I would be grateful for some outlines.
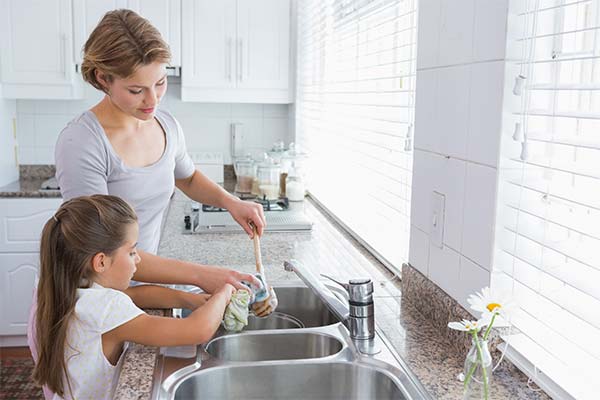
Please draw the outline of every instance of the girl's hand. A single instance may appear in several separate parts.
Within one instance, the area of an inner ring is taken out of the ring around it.
[[[226,207],[234,219],[252,239],[253,237],[253,230],[250,224],[250,222],[256,226],[259,236],[261,236],[266,225],[266,221],[263,210],[262,205],[252,202],[235,199]]]
[[[209,300],[212,295],[210,294],[203,293],[199,294],[196,294],[190,293],[190,298],[189,296],[187,308],[191,310],[194,310],[202,306]]]
[[[224,294],[226,299],[226,302],[228,305],[231,300],[232,295],[236,292],[237,289],[232,285],[230,284],[225,284],[219,291],[219,292]]]

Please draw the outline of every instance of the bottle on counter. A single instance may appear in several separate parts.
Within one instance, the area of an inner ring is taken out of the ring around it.
[[[305,194],[305,188],[303,179],[301,174],[298,168],[293,161],[291,168],[290,168],[286,178],[286,196],[289,201],[303,201]]]

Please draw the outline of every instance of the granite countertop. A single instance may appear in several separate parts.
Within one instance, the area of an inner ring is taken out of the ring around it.
[[[455,378],[461,372],[466,352],[455,351],[447,336],[447,332],[443,332],[421,314],[417,304],[404,297],[400,289],[399,278],[391,273],[311,201],[302,202],[306,213],[314,222],[313,232],[283,233],[266,232],[261,239],[262,257],[268,279],[272,281],[298,280],[294,273],[284,271],[282,265],[284,260],[295,259],[307,266],[341,280],[367,276],[374,280],[375,288],[376,324],[434,399],[460,399],[462,395],[462,383]],[[226,267],[250,273],[254,271],[255,266],[252,241],[244,234],[208,234],[188,235],[182,234],[182,222],[188,201],[183,194],[177,191],[171,202],[169,212],[164,225],[159,250],[161,256]],[[154,368],[158,352],[157,348],[133,344],[126,355],[114,399],[149,399],[151,395]],[[504,360],[502,365],[494,374],[490,399],[549,399],[543,392],[534,392],[527,387],[527,378]]]
[[[55,175],[55,168],[51,165],[25,165],[20,167],[20,178],[19,180],[0,187],[0,198],[60,198],[61,194],[59,190],[41,190],[42,183]]]

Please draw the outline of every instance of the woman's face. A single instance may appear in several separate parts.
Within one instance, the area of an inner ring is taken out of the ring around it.
[[[167,64],[163,63],[155,62],[138,68],[131,77],[125,78],[114,78],[112,83],[108,83],[109,96],[112,103],[125,113],[141,120],[149,120],[153,118],[159,103],[167,88],[166,68]]]

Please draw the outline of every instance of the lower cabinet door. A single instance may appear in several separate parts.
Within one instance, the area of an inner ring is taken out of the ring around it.
[[[0,335],[26,335],[27,331],[27,322],[32,300],[33,293],[39,273],[39,253],[5,253],[0,255]]]

